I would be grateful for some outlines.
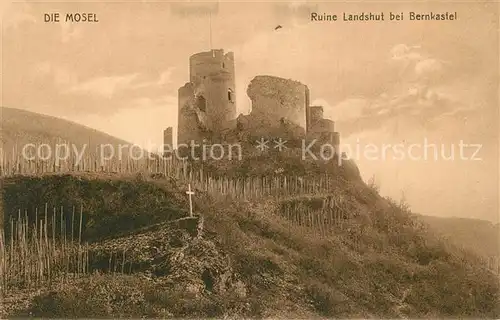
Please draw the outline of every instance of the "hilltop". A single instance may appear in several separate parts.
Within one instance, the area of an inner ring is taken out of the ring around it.
[[[115,145],[124,144],[131,145],[128,142],[91,128],[66,120],[25,110],[6,107],[0,107],[0,121],[2,128],[0,139],[2,147],[6,152],[10,152],[14,145],[22,146],[28,143],[47,143],[51,144],[63,141],[74,145],[80,147],[87,144],[90,150],[95,150],[95,147],[100,144],[108,144]]]
[[[495,318],[500,317],[498,276],[486,268],[480,255],[461,247],[467,240],[453,243],[439,236],[405,205],[382,197],[363,182],[355,163],[346,161],[344,166],[330,165],[326,162],[302,161],[291,147],[286,153],[275,152],[260,153],[249,143],[243,161],[206,161],[201,168],[198,163],[187,163],[195,171],[210,173],[208,177],[192,176],[173,167],[171,177],[161,173],[121,174],[101,171],[2,178],[1,211],[4,215],[5,238],[26,236],[26,230],[36,229],[41,235],[18,243],[12,250],[7,246],[1,265],[4,297],[0,312],[1,316],[72,317],[283,317],[287,318],[348,317],[364,318],[479,317]],[[6,144],[65,140],[76,145],[89,142],[118,144],[124,141],[70,122],[15,109],[3,108],[2,142]],[[190,217],[186,189],[189,182],[193,186],[195,215]],[[77,237],[82,244],[75,252],[67,242],[80,227]],[[14,221],[28,219],[27,227]],[[50,233],[52,242],[41,236]]]
[[[406,208],[380,196],[360,181],[336,180],[327,194],[308,194],[277,198],[265,196],[258,199],[241,199],[209,193],[197,188],[194,199],[195,217],[189,219],[185,181],[162,177],[74,176],[67,175],[32,178],[19,177],[6,179],[3,196],[6,212],[16,212],[18,207],[43,206],[46,199],[50,199],[49,207],[83,204],[86,212],[82,237],[89,242],[91,273],[68,281],[55,281],[46,289],[15,299],[8,295],[5,301],[24,301],[14,308],[6,304],[12,315],[50,317],[225,317],[331,317],[390,318],[413,317],[499,317],[499,285],[497,277],[483,267],[479,258],[438,238]],[[340,214],[333,224],[316,219],[327,203]]]

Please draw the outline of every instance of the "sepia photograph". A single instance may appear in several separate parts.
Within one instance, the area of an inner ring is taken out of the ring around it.
[[[174,0],[3,0],[0,4],[1,24],[0,63],[0,318],[291,319],[500,319],[500,159],[499,155],[500,57],[499,1],[430,0],[383,1],[233,0],[206,1]]]

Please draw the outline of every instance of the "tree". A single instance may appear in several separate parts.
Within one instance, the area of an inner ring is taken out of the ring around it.
[[[380,189],[380,186],[377,184],[374,173],[371,178],[368,181],[368,187],[370,187],[370,188],[378,193],[379,193]]]
[[[408,213],[411,211],[410,206],[407,201],[405,196],[404,191],[401,191],[401,195],[402,193],[399,203],[399,207],[401,211]]]

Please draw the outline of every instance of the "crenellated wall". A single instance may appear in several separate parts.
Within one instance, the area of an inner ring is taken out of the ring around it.
[[[236,118],[236,95],[234,54],[231,52],[224,54],[224,50],[219,49],[206,52],[202,52],[195,54],[190,57],[190,81],[199,89],[197,93],[204,96],[207,102],[207,108],[206,112],[207,118],[207,125],[209,129],[214,132],[218,132],[226,127],[228,122]]]
[[[234,81],[235,70],[234,59],[234,52],[229,52],[225,54],[223,48],[194,54],[189,58],[190,74],[190,82],[196,83],[203,79],[225,74]]]

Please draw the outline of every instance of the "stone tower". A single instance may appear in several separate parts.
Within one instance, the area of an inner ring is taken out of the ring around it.
[[[178,143],[190,143],[191,139],[200,142],[204,139],[217,139],[223,130],[229,127],[236,117],[235,73],[234,55],[231,51],[225,54],[222,49],[193,54],[189,60],[190,81],[179,89]]]

